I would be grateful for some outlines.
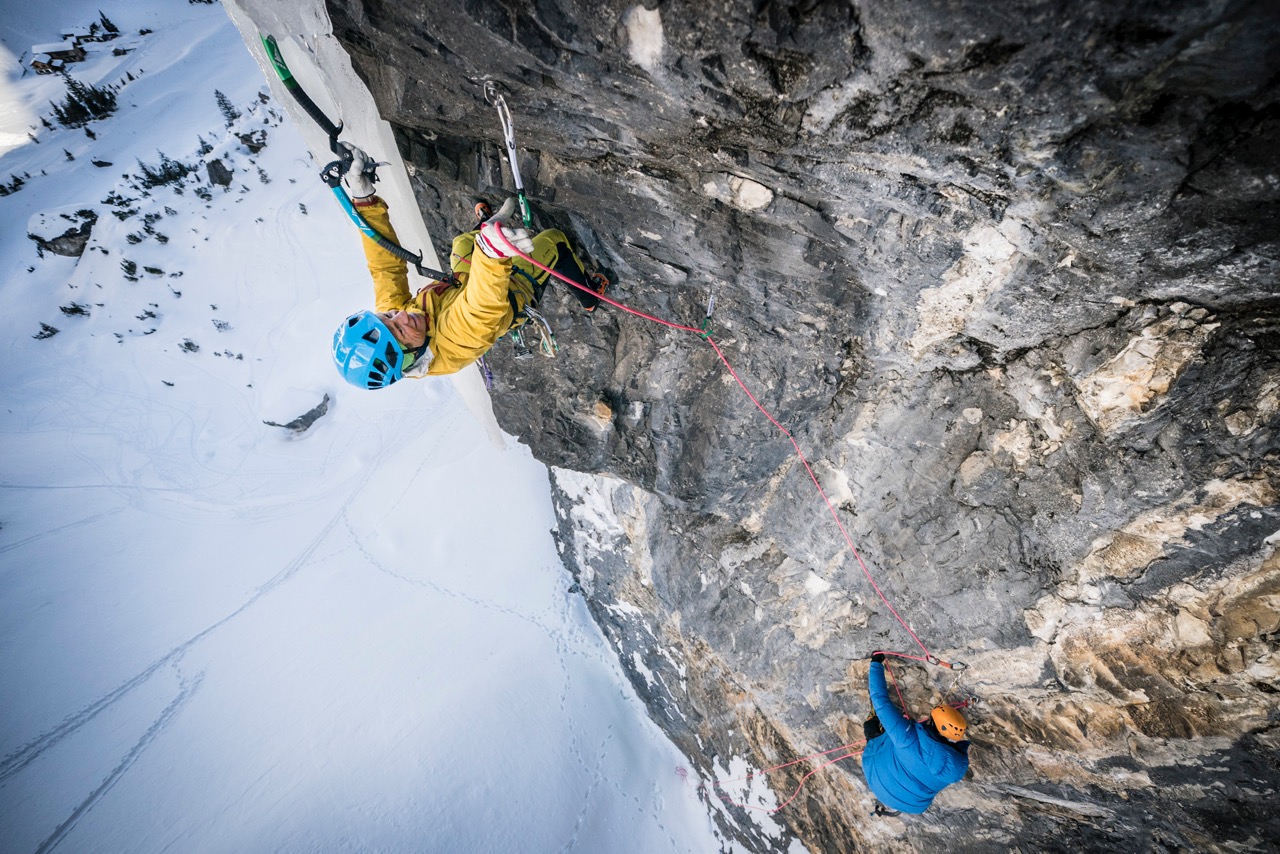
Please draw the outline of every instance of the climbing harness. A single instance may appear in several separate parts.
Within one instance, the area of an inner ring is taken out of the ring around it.
[[[537,352],[552,359],[558,354],[558,347],[549,320],[535,308],[543,290],[540,284],[525,271],[513,266],[511,275],[519,275],[529,282],[533,293],[533,300],[520,310],[513,294],[509,293],[513,311],[513,317],[523,316],[532,323],[532,330],[529,322],[513,329],[513,341],[518,334],[520,338],[520,346],[524,346],[524,353],[518,352],[516,358],[526,358],[534,352],[525,337],[531,333],[533,338],[537,340]]]
[[[519,205],[524,226],[529,229],[533,228],[532,210],[526,195],[519,169],[513,123],[504,96],[497,91],[496,83],[490,79],[484,82],[484,99],[497,109],[502,129],[508,162],[515,185]]]
[[[320,127],[328,135],[330,150],[338,157],[321,170],[320,177],[332,191],[345,212],[363,234],[384,250],[412,265],[420,276],[441,281],[450,281],[450,274],[422,266],[422,253],[413,253],[378,232],[356,211],[341,182],[351,167],[353,155],[337,140],[343,129],[343,124],[332,122],[307,94],[293,76],[284,60],[274,36],[260,36],[263,46],[282,83],[298,104]],[[376,165],[366,172],[372,181],[376,181]]]

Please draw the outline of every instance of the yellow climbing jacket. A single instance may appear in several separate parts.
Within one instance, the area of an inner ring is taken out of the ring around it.
[[[585,284],[586,276],[584,265],[570,247],[567,236],[558,229],[546,229],[532,237],[533,250],[530,256],[545,268],[567,273]],[[511,260],[508,300],[514,305],[516,327],[523,325],[528,319],[522,312],[525,307],[539,302],[550,274],[519,257]],[[469,276],[477,231],[471,231],[456,237],[452,245],[451,268],[456,280],[465,286]],[[561,253],[566,255],[565,264],[561,265]]]
[[[411,296],[408,287],[407,263],[384,249],[365,236],[362,240],[375,291],[375,311],[414,311],[424,313],[429,319],[428,340],[433,356],[427,375],[443,375],[457,372],[478,359],[511,327],[514,313],[508,297],[511,260],[494,260],[477,252],[467,281],[463,287],[428,287]],[[360,206],[360,213],[373,229],[393,241],[397,240],[385,202],[375,197],[372,204]]]
[[[380,247],[366,236],[362,238],[367,263],[374,282],[376,311],[414,311],[426,314],[429,321],[428,342],[434,357],[425,375],[442,375],[455,373],[483,356],[513,325],[517,327],[525,323],[524,308],[534,301],[535,281],[540,290],[548,275],[521,259],[494,259],[474,250],[475,230],[454,238],[450,265],[458,285],[438,283],[410,295],[406,262]],[[548,268],[555,268],[561,246],[567,247],[567,237],[555,229],[536,234],[532,256]],[[397,240],[385,202],[375,196],[371,204],[359,206],[359,211],[370,226],[393,242]]]

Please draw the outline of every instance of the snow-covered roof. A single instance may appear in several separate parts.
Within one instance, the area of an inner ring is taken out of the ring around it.
[[[77,45],[70,41],[44,44],[32,46],[32,54],[49,54],[61,52],[69,52],[77,50]]]
[[[39,62],[47,64],[51,62],[50,55],[41,53],[33,58],[33,62]]]

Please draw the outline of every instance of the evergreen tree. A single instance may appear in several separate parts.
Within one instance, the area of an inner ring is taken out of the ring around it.
[[[54,111],[60,122],[66,127],[78,127],[90,117],[85,104],[69,92],[62,105]]]
[[[116,94],[109,89],[86,85],[63,70],[62,76],[69,92],[61,107],[54,105],[55,116],[63,126],[78,127],[92,119],[104,118],[115,111],[117,104]]]
[[[67,161],[74,161],[75,157],[68,149],[64,148],[64,154]]]
[[[192,171],[194,167],[188,165],[172,159],[160,151],[160,163],[155,167],[138,160],[142,175],[140,180],[143,187],[148,188],[166,184],[171,184],[180,180]]]
[[[100,20],[103,28],[106,32],[117,35],[119,34],[119,30],[109,18],[100,10]]]
[[[226,95],[219,90],[215,90],[215,96],[220,110],[224,118],[227,127],[230,128],[235,121],[241,117],[241,113],[235,109]]]

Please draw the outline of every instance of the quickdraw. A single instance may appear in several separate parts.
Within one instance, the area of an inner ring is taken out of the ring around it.
[[[527,306],[524,311],[539,339],[539,350],[545,357],[554,358],[558,352],[558,346],[550,324],[546,317],[531,306]]]
[[[484,82],[484,99],[497,109],[503,133],[508,162],[516,188],[517,198],[524,227],[530,229],[534,228],[532,210],[526,194],[519,169],[513,123],[510,112],[503,96],[498,91],[494,81],[490,80]]]
[[[700,336],[705,340],[709,340],[711,333],[711,321],[715,305],[715,295],[712,291],[708,297],[708,301],[704,319],[700,328]]]

